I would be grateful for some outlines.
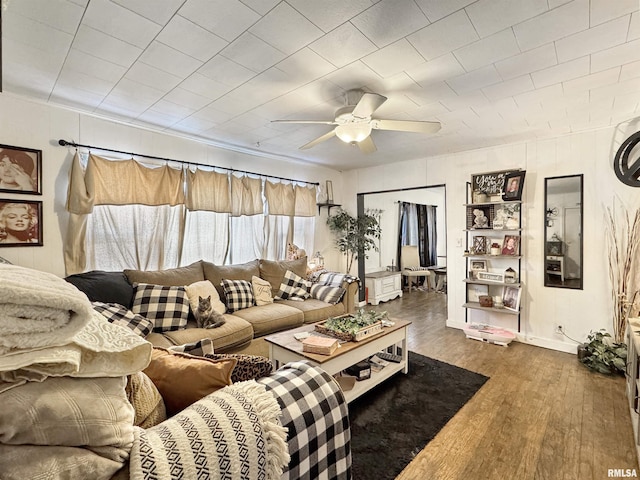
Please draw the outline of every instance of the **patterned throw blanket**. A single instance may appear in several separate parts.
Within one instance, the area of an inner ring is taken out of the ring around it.
[[[281,412],[278,403],[265,387],[252,380],[232,385],[207,396],[161,424],[145,430],[136,427],[130,459],[130,480],[199,479],[229,479],[260,480],[279,479],[289,460],[286,441],[286,429],[281,426],[279,419]]]

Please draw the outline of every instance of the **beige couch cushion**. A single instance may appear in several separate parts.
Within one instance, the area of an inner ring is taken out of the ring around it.
[[[124,273],[130,283],[145,283],[154,285],[173,286],[185,286],[205,279],[204,277],[202,261],[198,261],[190,265],[171,269],[155,271],[131,270],[125,268]]]
[[[300,302],[301,301],[283,300],[277,300],[277,303],[293,307],[302,311],[304,315],[304,323],[308,324],[326,320],[328,317],[341,315],[345,313],[344,303],[340,302],[334,305],[315,299],[310,298]]]
[[[225,324],[217,328],[208,329],[198,328],[193,321],[189,322],[186,329],[176,331],[164,332],[164,336],[170,340],[175,345],[181,345],[198,341],[205,338],[209,338],[213,340],[215,353],[223,353],[228,350],[235,349],[245,346],[251,342],[254,334],[252,326],[250,323],[234,315],[224,314]]]
[[[243,264],[219,266],[209,262],[202,262],[203,266],[204,278],[212,283],[218,292],[221,300],[225,301],[225,292],[220,284],[223,279],[236,280],[244,280],[251,282],[253,276],[259,276],[259,260],[257,259]]]
[[[296,308],[279,303],[274,303],[266,305],[252,307],[234,312],[232,316],[237,316],[247,321],[253,326],[254,336],[257,337],[280,331],[300,327],[303,323],[304,317],[302,311]]]
[[[307,257],[305,256],[299,259],[287,261],[280,261],[260,260],[259,265],[260,273],[260,277],[268,281],[271,285],[274,296],[279,290],[285,274],[288,269],[303,278],[306,278],[307,264]]]

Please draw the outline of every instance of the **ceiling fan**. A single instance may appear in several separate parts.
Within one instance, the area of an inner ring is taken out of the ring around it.
[[[323,135],[300,147],[301,150],[308,149],[335,136],[344,142],[358,146],[363,153],[371,153],[377,150],[376,146],[371,137],[372,130],[385,130],[424,133],[435,133],[442,127],[439,122],[382,119],[371,118],[375,111],[386,101],[387,97],[374,93],[370,93],[359,90],[350,90],[345,93],[345,100],[346,106],[339,108],[335,113],[335,118],[329,121],[303,120],[275,120],[271,122],[283,123],[318,124],[337,125],[334,129]]]

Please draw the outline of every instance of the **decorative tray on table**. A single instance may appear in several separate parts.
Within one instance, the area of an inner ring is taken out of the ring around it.
[[[315,330],[321,333],[332,336],[344,341],[353,341],[357,342],[382,331],[382,320],[387,317],[387,312],[365,311],[362,309],[353,314],[347,314],[336,317],[330,317],[325,321],[315,325]]]

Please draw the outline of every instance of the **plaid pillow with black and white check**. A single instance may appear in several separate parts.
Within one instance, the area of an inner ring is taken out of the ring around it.
[[[288,269],[285,274],[276,298],[284,300],[303,300],[310,297],[309,290],[311,286],[311,283]]]
[[[165,286],[142,283],[133,283],[134,295],[133,304],[131,310],[136,313],[148,318],[154,322],[153,332],[173,331],[181,329],[186,327],[189,311],[189,301],[184,287],[180,286]]]
[[[282,409],[281,424],[288,429],[288,444],[291,460],[280,479],[312,479],[321,478],[338,480],[351,478],[351,457],[350,442],[351,436],[347,404],[341,389],[333,378],[323,370],[304,361],[288,363],[270,375],[256,380],[262,384],[274,395]]]
[[[326,302],[332,304],[336,304],[340,301],[344,294],[346,290],[341,287],[326,286],[324,285],[314,284],[311,286],[310,293],[312,298]]]
[[[234,280],[222,279],[221,285],[225,294],[226,302],[229,313],[254,306],[254,299],[252,283],[245,280]]]
[[[213,340],[209,338],[205,338],[198,341],[181,345],[177,345],[169,347],[168,346],[168,350],[181,353],[185,353],[196,356],[204,356],[207,354],[215,354],[214,349]]]
[[[96,301],[92,303],[93,309],[101,314],[111,323],[116,324],[130,328],[133,332],[144,338],[152,331],[154,324],[151,320],[141,315],[134,313],[122,305],[115,303],[106,303]]]

